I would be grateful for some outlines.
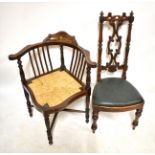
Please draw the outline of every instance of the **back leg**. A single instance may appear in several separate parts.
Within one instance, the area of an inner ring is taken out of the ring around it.
[[[135,129],[136,126],[138,126],[139,119],[142,114],[143,109],[141,108],[142,109],[137,109],[135,114],[135,118],[132,124],[133,125],[133,129]]]

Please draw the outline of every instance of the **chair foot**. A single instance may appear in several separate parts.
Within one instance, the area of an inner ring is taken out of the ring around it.
[[[86,123],[89,123],[89,120],[86,120]]]
[[[29,112],[30,117],[33,117],[33,114]]]
[[[50,145],[54,144],[52,143],[54,142],[49,142]]]
[[[135,115],[135,119],[132,124],[133,126],[133,131],[136,127],[137,126],[138,126],[140,116],[141,116],[143,109],[137,109]]]
[[[92,117],[93,121],[92,126],[91,128],[93,133],[95,133],[95,132],[97,128],[97,122],[96,124],[98,117],[98,111],[93,111],[93,116]]]
[[[54,144],[53,143],[53,140],[52,135],[50,130],[48,131],[47,132],[48,140],[50,145]]]
[[[28,103],[27,103],[29,115],[30,117],[34,117],[33,116],[32,106],[30,102]]]

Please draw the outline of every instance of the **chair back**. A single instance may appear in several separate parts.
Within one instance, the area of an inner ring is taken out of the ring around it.
[[[100,13],[99,22],[99,31],[98,50],[98,61],[97,76],[97,80],[98,82],[101,78],[101,72],[102,70],[110,72],[112,72],[112,73],[118,70],[122,70],[122,78],[125,79],[126,79],[126,73],[128,66],[127,67],[128,60],[128,56],[131,38],[132,22],[133,24],[134,18],[132,10],[129,16],[127,16],[126,13],[124,13],[120,16],[121,15],[111,15],[113,14],[109,12],[107,16],[104,16],[103,12]],[[105,49],[106,53],[107,58],[108,56],[108,61],[103,64],[103,62],[106,59],[103,56],[102,50],[104,51]],[[122,62],[119,61],[118,58],[120,55],[121,52],[121,55],[124,54],[123,57]],[[120,32],[120,30],[122,33],[123,34],[121,37]],[[121,29],[122,27],[123,31],[121,31]],[[104,35],[107,33],[109,35]],[[107,36],[108,36],[108,38],[104,37]],[[102,45],[102,41],[103,43],[103,48]],[[110,29],[110,34],[109,32]],[[102,60],[103,57],[103,61]]]
[[[72,36],[67,33],[63,31],[60,31],[54,34],[49,34],[42,42],[34,44],[28,45],[16,54],[8,56],[10,60],[14,60],[17,59],[18,66],[19,66],[22,83],[25,84],[27,80],[31,80],[54,71],[58,69],[63,70],[65,70],[80,82],[81,82],[85,83],[86,79],[86,77],[84,73],[88,65],[89,65],[88,62],[90,62],[89,55],[89,51],[86,50],[79,46],[74,36]]]

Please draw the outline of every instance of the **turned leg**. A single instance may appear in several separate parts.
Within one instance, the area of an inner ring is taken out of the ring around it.
[[[93,111],[93,116],[92,117],[93,121],[92,125],[91,129],[92,127],[92,132],[95,133],[95,131],[97,128],[97,122],[96,124],[98,117],[98,111],[94,110]]]
[[[86,80],[86,88],[87,92],[86,97],[86,123],[90,122],[89,121],[89,109],[90,101],[91,89],[90,85],[91,79],[90,75],[91,71],[91,69],[88,65],[87,67],[87,71]]]
[[[27,105],[27,106],[30,117],[32,117],[32,106],[29,99],[29,95],[25,89],[24,88],[24,92],[26,99],[27,103],[26,101]]]
[[[85,108],[86,114],[86,123],[90,122],[89,121],[89,112],[90,108],[89,110],[90,102],[90,94],[87,94],[86,97],[86,110]]]
[[[53,142],[52,134],[51,131],[50,126],[49,115],[45,113],[44,114],[45,123],[47,130],[47,135],[49,143],[50,144],[54,143]]]
[[[142,113],[142,109],[137,109],[135,115],[135,119],[132,124],[133,126],[133,128],[134,130],[137,125],[138,127],[138,122],[140,117]]]

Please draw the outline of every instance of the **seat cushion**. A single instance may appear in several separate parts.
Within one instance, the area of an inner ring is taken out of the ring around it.
[[[120,78],[106,78],[101,80],[96,84],[96,85],[93,92],[93,104],[99,105],[110,106],[123,106],[130,105],[138,103],[143,103],[144,101],[142,97],[135,87],[130,83],[127,81]]]
[[[50,107],[53,106],[55,106],[61,103],[73,95],[81,91],[81,89],[82,85],[77,81],[69,74],[65,71],[62,71],[58,70],[42,76],[31,81],[32,82],[28,84],[28,87],[31,89],[36,100],[41,106],[43,106],[47,103]]]

